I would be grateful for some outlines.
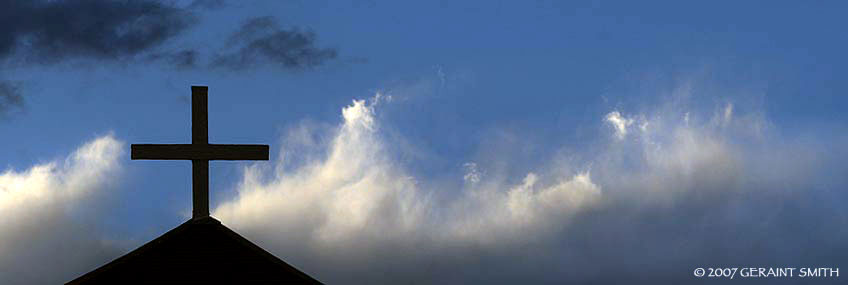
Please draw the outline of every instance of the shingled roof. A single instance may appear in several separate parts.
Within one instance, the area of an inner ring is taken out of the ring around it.
[[[271,254],[224,226],[217,220],[211,217],[190,220],[135,250],[66,284],[115,284],[138,283],[209,284],[321,284],[321,283]]]

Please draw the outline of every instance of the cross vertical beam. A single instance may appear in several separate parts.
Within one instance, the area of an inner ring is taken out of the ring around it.
[[[209,216],[209,160],[269,160],[269,145],[236,145],[208,144],[208,115],[207,110],[208,100],[208,86],[192,86],[192,124],[192,144],[131,144],[131,156],[132,160],[141,159],[192,160],[192,201],[193,205],[192,218],[199,219]]]
[[[208,178],[209,166],[208,160],[196,159],[192,161],[192,201],[193,207],[192,218],[195,219],[209,216],[209,202],[208,198],[209,186]]]
[[[192,144],[196,145],[200,144],[204,145],[208,144],[208,86],[191,86],[192,96]]]
[[[192,215],[194,219],[209,216],[208,200],[209,184],[209,169],[208,160],[202,159],[192,159],[192,197],[193,211]],[[208,86],[191,86],[192,96],[192,146],[208,145]]]

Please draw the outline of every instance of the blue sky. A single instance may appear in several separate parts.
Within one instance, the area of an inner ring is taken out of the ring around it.
[[[727,263],[749,266],[838,266],[846,263],[846,246],[848,214],[841,206],[846,197],[846,64],[845,5],[837,2],[805,3],[772,1],[681,3],[677,1],[621,2],[572,1],[271,1],[142,1],[147,10],[110,1],[0,2],[0,21],[10,28],[0,28],[0,134],[0,215],[9,220],[0,229],[0,283],[67,281],[138,246],[185,221],[190,213],[190,163],[179,161],[129,161],[130,143],[190,143],[190,85],[209,85],[209,142],[271,144],[271,162],[212,162],[210,199],[213,216],[297,267],[328,283],[417,281],[454,283],[526,280],[542,283],[628,280],[632,276],[692,283],[691,269]],[[71,254],[56,265],[55,275],[38,276],[25,262],[57,247],[69,232],[88,254]],[[244,49],[278,35],[307,37],[306,45],[265,51]],[[119,17],[91,17],[98,7],[111,7]],[[32,236],[41,236],[33,252],[18,250]],[[63,211],[42,213],[30,208],[60,204]],[[42,229],[45,222],[67,224],[65,231]],[[294,66],[285,62],[287,51],[301,52]],[[650,260],[646,275],[628,268]],[[59,7],[66,17],[47,17],[49,9]],[[165,34],[147,34],[145,27],[163,27]],[[226,57],[242,60],[239,66],[220,63]],[[179,54],[190,50],[190,61],[178,62]],[[609,268],[614,276],[597,273],[597,268]],[[75,184],[78,176],[91,183]]]

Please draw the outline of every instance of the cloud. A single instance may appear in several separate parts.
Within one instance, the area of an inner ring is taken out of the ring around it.
[[[479,170],[477,164],[473,162],[468,162],[463,164],[463,166],[466,170],[466,174],[463,177],[463,179],[466,183],[470,183],[474,184],[479,183],[480,180],[482,175]]]
[[[446,283],[450,284],[581,283],[631,283],[638,279],[650,284],[689,284],[716,280],[691,277],[693,268],[729,266],[762,267],[836,267],[848,261],[848,212],[842,203],[846,200],[846,137],[837,130],[827,130],[833,136],[780,135],[763,115],[729,103],[715,108],[678,105],[637,112],[621,109],[597,117],[597,129],[612,125],[616,132],[597,138],[593,147],[575,150],[563,143],[561,153],[553,154],[527,169],[500,171],[491,164],[514,166],[503,153],[487,152],[478,160],[459,163],[452,181],[424,181],[397,157],[394,136],[384,136],[385,117],[378,116],[389,97],[378,96],[368,100],[356,100],[341,109],[338,126],[306,123],[293,127],[284,138],[278,161],[247,166],[234,196],[215,207],[212,215],[268,250],[327,283]],[[103,199],[113,193],[115,177],[119,174],[123,143],[108,135],[86,143],[65,159],[40,164],[23,171],[5,170],[0,177],[0,284],[59,283],[73,278],[125,252],[91,218],[105,214]],[[620,139],[615,124],[608,119],[613,112],[619,120],[633,120],[624,126],[627,139]],[[745,283],[773,283],[775,279],[761,279]],[[816,279],[824,284],[838,279]]]
[[[257,17],[245,21],[240,29],[231,35],[228,42],[228,50],[216,55],[212,65],[231,69],[242,69],[258,65],[269,64],[288,69],[297,69],[314,67],[324,63],[329,60],[336,58],[338,52],[334,49],[317,47],[314,33],[308,30],[304,31],[298,28],[282,29],[272,17]]]
[[[0,211],[3,217],[0,221],[0,284],[49,284],[65,282],[90,269],[92,265],[120,254],[122,250],[100,232],[93,219],[105,213],[98,202],[114,190],[115,176],[121,172],[118,158],[122,156],[123,143],[109,135],[95,139],[83,145],[66,158],[37,165],[23,171],[7,170],[0,174]]]
[[[19,111],[23,109],[23,97],[20,93],[19,86],[11,82],[7,81],[0,80],[0,120],[6,119],[14,111]]]
[[[768,121],[754,114],[737,114],[729,104],[713,115],[698,108],[664,108],[632,115],[616,110],[599,119],[597,125],[611,124],[616,132],[606,139],[599,138],[596,147],[577,151],[583,159],[556,154],[515,178],[477,162],[466,162],[456,175],[456,181],[419,181],[390,151],[392,142],[382,135],[375,100],[356,100],[341,111],[342,123],[328,130],[311,124],[294,127],[284,140],[280,159],[271,166],[258,163],[246,168],[235,197],[218,205],[212,214],[267,249],[327,283],[502,283],[616,283],[646,280],[655,283],[699,283],[690,273],[697,267],[738,266],[816,266],[835,267],[848,261],[844,239],[848,237],[848,211],[838,203],[848,196],[835,190],[848,184],[837,175],[845,171],[845,150],[822,156],[820,143],[841,150],[845,139],[797,142],[768,132]],[[502,161],[504,156],[493,154],[483,161]]]
[[[635,121],[631,118],[626,118],[622,117],[618,111],[613,111],[608,114],[605,118],[606,121],[614,127],[616,138],[623,139],[627,135],[628,129],[633,123]]]
[[[437,252],[478,244],[507,244],[520,243],[521,234],[514,229],[521,228],[533,231],[545,231],[550,221],[567,217],[586,205],[596,202],[601,190],[585,172],[544,184],[535,173],[528,173],[521,183],[509,187],[508,191],[499,191],[498,185],[483,185],[468,192],[466,196],[442,209],[430,193],[421,189],[416,181],[386,155],[384,143],[378,138],[379,127],[375,120],[373,107],[379,98],[368,104],[362,99],[342,109],[344,122],[334,130],[325,152],[314,145],[292,147],[299,150],[312,149],[313,154],[307,154],[309,162],[290,170],[279,168],[273,171],[256,166],[247,170],[237,198],[216,208],[213,215],[243,231],[265,236],[275,249],[307,247],[306,251],[292,253],[306,258],[319,257],[314,262],[329,262],[317,268],[338,274],[347,270],[362,272],[380,262],[381,256],[391,252],[424,253],[428,249],[415,249],[419,243]],[[396,269],[426,280],[427,272],[413,267]],[[327,276],[326,282],[342,282],[319,272],[316,276]],[[314,134],[300,132],[294,135],[309,138]],[[293,138],[289,141],[315,142],[309,139]],[[285,156],[278,164],[283,166],[289,153],[284,149]],[[271,175],[270,180],[262,180],[265,175]],[[389,281],[369,279],[378,282]]]
[[[135,59],[138,55],[146,55],[149,59],[162,60],[179,68],[194,67],[196,54],[193,50],[163,51],[158,50],[166,41],[176,37],[195,23],[195,16],[188,10],[154,0],[124,1],[102,0],[36,0],[30,1],[0,0],[0,61],[6,63],[51,65],[74,60],[122,61]],[[0,116],[8,116],[7,111],[13,107],[21,110],[24,105],[19,88],[10,88],[8,84],[0,82]]]
[[[85,0],[31,1],[1,0],[0,6],[0,58],[7,58],[14,55],[21,55],[27,62],[46,63],[54,63],[77,58],[112,60],[124,59],[152,49],[186,29],[193,21],[192,15],[185,10],[156,1],[149,0],[133,1]]]

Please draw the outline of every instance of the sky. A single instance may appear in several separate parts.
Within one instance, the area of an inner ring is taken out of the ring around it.
[[[674,1],[227,1],[0,0],[0,284],[50,284],[66,282],[126,253],[186,221],[191,215],[191,165],[186,161],[130,161],[130,143],[190,143],[190,85],[209,85],[209,143],[270,144],[270,161],[210,162],[210,208],[212,217],[301,270],[327,284],[550,284],[573,283],[717,284],[728,280],[693,277],[693,269],[717,267],[811,267],[848,268],[848,175],[848,83],[848,36],[844,2],[724,1],[685,3]],[[746,279],[745,284],[836,284],[845,278]]]

